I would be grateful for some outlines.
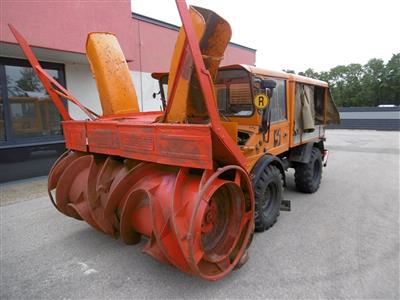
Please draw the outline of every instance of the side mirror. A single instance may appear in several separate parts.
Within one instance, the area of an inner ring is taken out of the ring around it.
[[[261,87],[264,89],[271,89],[271,90],[275,88],[276,86],[276,82],[273,80],[264,80],[264,78],[261,82]]]
[[[268,79],[265,79],[261,80],[261,87],[264,89],[270,99],[271,98],[274,93],[274,89],[276,86],[276,82],[274,80]]]
[[[161,94],[161,91],[160,91],[157,93],[153,92],[152,96],[154,100],[155,98],[156,100],[156,96]]]
[[[265,79],[261,80],[261,85],[262,89],[264,89],[269,98],[272,98],[273,94],[273,91],[276,86],[276,82],[273,80],[263,80]]]
[[[276,81],[269,79],[263,79],[259,77],[254,77],[253,80],[254,80],[255,88],[256,91],[255,92],[256,94],[261,93],[266,93],[269,98],[272,98],[273,94],[273,91],[277,84]]]
[[[263,135],[263,140],[265,140],[265,135],[268,131],[269,132],[271,117],[271,111],[268,106],[264,109],[263,109],[261,125],[260,127],[260,131]],[[261,88],[264,89],[269,98],[272,98],[273,94],[274,88],[276,88],[276,81],[272,80],[262,79],[261,82]],[[268,135],[268,142],[269,140],[269,133]]]

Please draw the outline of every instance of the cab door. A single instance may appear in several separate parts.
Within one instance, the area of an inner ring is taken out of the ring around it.
[[[269,154],[277,155],[288,150],[289,148],[289,124],[288,120],[287,97],[287,93],[286,86],[287,82],[285,79],[269,78],[276,82],[276,87],[270,100],[270,118],[271,116],[270,124],[270,128],[267,139],[267,149]]]

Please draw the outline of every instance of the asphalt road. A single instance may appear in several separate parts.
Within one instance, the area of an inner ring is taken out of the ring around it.
[[[250,250],[250,259],[246,265],[218,282],[209,282],[189,276],[170,266],[161,264],[141,252],[142,245],[127,246],[92,229],[86,224],[59,214],[45,197],[12,204],[1,207],[1,299],[64,298],[288,298],[362,298],[399,299],[399,132],[386,132],[331,130],[328,134],[328,146],[331,151],[328,167],[324,169],[323,182],[319,191],[311,196],[295,192],[292,171],[288,175],[288,187],[285,192],[285,199],[292,200],[292,212],[282,212],[277,224],[267,232],[256,235]]]

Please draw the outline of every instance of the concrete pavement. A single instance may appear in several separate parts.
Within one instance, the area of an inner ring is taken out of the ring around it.
[[[54,209],[46,196],[10,204],[2,198],[1,217],[1,299],[64,298],[205,298],[273,298],[278,299],[318,298],[399,299],[399,132],[329,130],[327,134],[328,147],[331,151],[328,167],[324,169],[322,184],[318,192],[311,195],[302,194],[295,191],[292,171],[288,175],[288,186],[284,194],[285,199],[292,200],[292,212],[283,212],[274,227],[264,233],[256,234],[250,249],[250,259],[246,265],[219,282],[209,282],[189,276],[170,266],[161,264],[140,251],[144,244],[127,246],[90,228],[87,224],[64,216]],[[6,196],[4,185],[3,190],[2,197]]]

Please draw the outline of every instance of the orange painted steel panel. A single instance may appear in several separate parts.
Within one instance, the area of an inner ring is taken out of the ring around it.
[[[195,173],[188,169],[134,161],[123,161],[103,156],[97,156],[91,153],[81,154],[70,152],[61,157],[56,163],[49,174],[49,192],[55,189],[56,197],[55,206],[63,213],[71,217],[84,220],[96,229],[109,235],[120,238],[125,244],[135,244],[140,242],[141,236],[148,237],[143,251],[161,262],[169,263],[183,271],[210,280],[217,280],[228,274],[237,264],[249,245],[253,232],[254,199],[249,178],[246,172],[238,166],[227,166],[214,170],[205,170]]]
[[[278,155],[285,152],[285,151],[289,150],[289,125],[288,121],[283,121],[273,124],[271,124],[270,129],[268,134],[270,135],[269,138],[268,142],[264,146],[268,151],[268,153],[274,155]]]
[[[85,121],[62,121],[62,124],[66,148],[75,150],[85,152],[87,151],[86,138],[86,130]]]
[[[179,32],[171,62],[168,80],[168,99],[166,113],[165,117],[167,122],[175,122],[180,123],[184,122],[187,117],[188,101],[193,64],[193,59],[188,52],[187,37],[183,28],[181,28]],[[189,12],[190,14],[192,24],[195,32],[197,43],[203,36],[205,29],[205,21],[202,15],[195,9],[191,8]]]
[[[86,43],[87,57],[90,63],[91,69],[96,82],[103,111],[103,115],[116,114],[121,114],[133,112],[138,112],[139,108],[135,89],[133,84],[128,66],[121,48],[115,36],[111,33],[102,33],[97,32],[89,34]]]
[[[145,124],[130,124],[128,120],[108,121],[104,121],[86,122],[87,134],[88,150],[95,153],[121,156],[123,157],[177,166],[207,169],[212,169],[213,165],[212,146],[210,125],[176,124],[165,124],[161,123]]]
[[[228,121],[230,122],[221,121],[221,123],[227,132],[234,142],[238,141],[237,140],[238,134],[238,123],[236,122]]]
[[[213,153],[223,153],[223,162],[226,163],[238,165],[244,168],[246,167],[246,161],[244,156],[240,150],[223,127],[221,123],[216,104],[213,82],[210,73],[206,68],[195,32],[186,3],[182,0],[176,0],[177,6],[187,38],[187,44],[193,59],[196,74],[199,85],[204,101],[207,110],[213,133]],[[183,62],[182,57],[180,62]]]

